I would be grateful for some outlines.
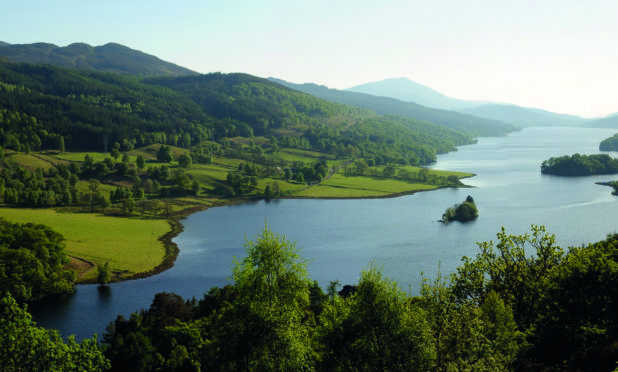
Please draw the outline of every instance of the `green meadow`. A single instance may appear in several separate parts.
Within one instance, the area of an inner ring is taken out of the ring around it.
[[[126,276],[152,270],[163,261],[165,251],[163,243],[158,239],[171,230],[168,222],[164,220],[150,220],[105,216],[99,214],[83,213],[59,212],[49,209],[0,208],[0,216],[12,222],[25,223],[29,222],[47,225],[65,237],[66,249],[67,254],[86,260],[96,265],[108,262],[112,270]],[[96,275],[96,271],[91,271],[90,275],[81,279],[89,279],[91,275]]]
[[[327,198],[349,198],[378,197],[429,190],[437,188],[437,186],[424,184],[414,183],[393,179],[376,178],[356,176],[346,176],[339,174],[334,174],[331,178],[311,187],[294,194],[296,196],[318,198],[322,197]]]
[[[82,212],[76,212],[76,208],[46,209],[0,208],[0,216],[14,222],[31,222],[45,224],[62,234],[66,240],[66,253],[73,257],[84,260],[92,265],[73,260],[72,264],[78,271],[79,281],[93,281],[96,276],[96,266],[108,262],[117,279],[125,278],[164,269],[168,263],[169,255],[161,238],[175,228],[166,220],[153,218],[152,211],[146,213],[146,219],[141,216],[125,217],[120,206],[116,204],[107,208],[104,214],[85,213],[89,208],[82,207]],[[238,198],[226,199],[211,192],[225,183],[229,172],[237,172],[240,164],[246,163],[245,160],[213,156],[213,164],[194,164],[183,170],[201,186],[199,196],[187,195],[161,199],[172,220],[204,209],[263,197],[266,187],[277,182],[281,197],[322,198],[362,198],[387,197],[435,189],[445,185],[437,177],[456,176],[461,179],[473,175],[468,173],[433,170],[427,172],[427,176],[436,176],[430,184],[393,178],[366,176],[345,176],[343,168],[320,183],[312,185],[270,177],[259,178],[256,187]],[[47,169],[57,163],[82,162],[87,152],[63,153],[48,151],[28,154],[9,153],[5,156],[2,166],[12,168],[19,166],[34,172],[37,168]],[[330,155],[312,151],[285,148],[273,155],[287,164],[298,162],[313,164],[320,159],[326,158],[329,167],[336,169],[347,160],[334,160]],[[129,151],[129,155],[132,165],[138,155],[144,156],[148,165],[162,166],[153,158],[160,145],[156,144]],[[119,186],[125,186],[130,183],[122,177],[109,176],[101,179],[98,189],[106,197]],[[77,184],[78,191],[88,195],[90,182],[86,178]],[[418,173],[421,168],[409,166],[396,166],[398,171],[405,170],[411,173]],[[110,156],[102,153],[90,152],[95,161],[101,161]],[[175,158],[188,150],[172,147]],[[377,174],[383,173],[385,166],[376,166]],[[167,164],[172,170],[178,168],[175,161]]]

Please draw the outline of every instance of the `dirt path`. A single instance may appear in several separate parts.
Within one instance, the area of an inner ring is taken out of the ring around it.
[[[77,278],[78,280],[85,275],[91,271],[94,270],[95,266],[93,263],[83,259],[69,255],[70,261],[68,266],[76,272]]]

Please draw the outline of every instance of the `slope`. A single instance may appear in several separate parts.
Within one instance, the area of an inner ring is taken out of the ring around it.
[[[366,108],[381,114],[395,115],[434,123],[463,132],[473,137],[488,136],[500,136],[516,130],[513,125],[494,120],[479,118],[474,116],[453,111],[434,109],[411,102],[405,102],[394,98],[373,96],[368,94],[337,90],[313,84],[294,84],[282,80],[271,78],[272,80],[296,90],[311,94],[330,101]]]
[[[194,75],[196,72],[163,60],[151,55],[114,43],[109,43],[102,46],[93,47],[83,43],[74,43],[62,48],[53,44],[45,43],[0,45],[0,55],[15,62],[42,63],[55,65],[60,67],[75,68],[108,72],[147,76],[162,75],[167,76]]]
[[[43,65],[0,62],[0,112],[1,116],[0,145],[19,152],[26,146],[34,151],[40,148],[57,148],[61,136],[68,150],[105,151],[107,144],[120,143],[123,150],[154,143],[177,144],[180,138],[186,138],[183,144],[197,144],[207,140],[221,142],[224,138],[261,136],[280,138],[288,143],[302,141],[310,148],[343,156],[345,152],[364,157],[379,156],[388,161],[417,165],[434,161],[436,154],[454,150],[455,146],[473,142],[468,133],[421,121],[404,118],[379,115],[369,110],[333,103],[282,86],[267,80],[244,74],[212,74],[195,76],[143,79],[133,76],[94,72]]]

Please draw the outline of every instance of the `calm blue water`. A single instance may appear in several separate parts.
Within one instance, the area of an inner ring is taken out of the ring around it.
[[[183,222],[186,230],[175,239],[181,250],[174,268],[154,277],[114,284],[102,291],[95,285],[78,286],[75,294],[56,298],[31,306],[31,310],[39,325],[60,330],[64,337],[74,333],[79,339],[102,333],[106,324],[121,314],[125,316],[150,305],[155,293],[165,291],[200,298],[210,287],[228,284],[234,257],[243,257],[245,239],[251,239],[263,228],[266,220],[271,230],[286,235],[289,240],[296,241],[308,263],[310,277],[325,287],[331,280],[339,280],[342,284],[355,283],[361,271],[373,261],[382,267],[385,274],[398,281],[402,288],[417,294],[422,271],[431,279],[440,267],[442,273],[453,273],[463,255],[476,255],[476,242],[494,239],[502,225],[512,234],[529,232],[531,224],[545,225],[565,247],[601,240],[609,233],[618,231],[618,201],[611,193],[611,188],[595,185],[595,181],[613,179],[607,176],[576,178],[564,178],[540,175],[540,163],[548,157],[576,153],[598,153],[598,145],[601,140],[614,134],[612,129],[530,128],[503,138],[481,138],[477,144],[461,147],[458,152],[440,156],[434,168],[473,172],[478,175],[464,181],[473,188],[445,189],[389,199],[345,200],[304,200],[294,199],[252,203],[211,209],[191,216]],[[446,208],[464,200],[468,194],[473,196],[480,211],[480,219],[466,224],[454,223],[446,225],[437,222]]]

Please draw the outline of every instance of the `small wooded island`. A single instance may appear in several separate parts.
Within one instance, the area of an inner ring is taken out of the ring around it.
[[[476,219],[478,216],[478,210],[476,206],[473,198],[469,195],[463,203],[454,205],[454,206],[447,209],[442,216],[441,222],[446,223],[453,221],[466,222]]]
[[[593,175],[614,174],[618,173],[618,160],[613,158],[606,154],[581,155],[577,153],[571,156],[567,155],[558,157],[552,157],[542,162],[541,167],[541,173],[545,174],[563,176],[586,176]]]
[[[601,151],[618,151],[618,133],[617,133],[612,136],[608,138],[607,138],[600,142],[599,149]]]

